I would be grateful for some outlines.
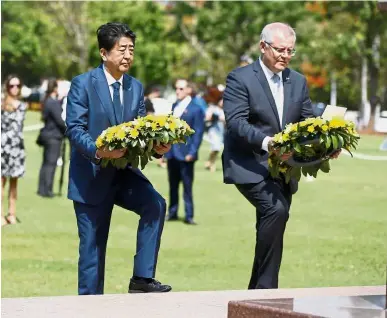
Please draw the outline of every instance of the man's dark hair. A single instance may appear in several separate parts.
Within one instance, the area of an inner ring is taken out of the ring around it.
[[[146,96],[150,94],[156,92],[160,92],[161,94],[161,88],[160,86],[155,84],[150,84],[152,85],[147,86],[144,92],[145,97]]]
[[[118,23],[110,22],[100,26],[97,31],[97,35],[99,47],[99,49],[103,48],[109,51],[113,48],[116,42],[122,37],[127,37],[131,38],[134,46],[135,44],[136,35],[129,27],[129,26],[123,23]]]

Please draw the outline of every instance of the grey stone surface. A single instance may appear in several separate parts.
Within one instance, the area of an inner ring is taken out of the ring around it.
[[[163,294],[117,294],[94,296],[69,296],[22,298],[1,298],[1,318],[36,318],[61,317],[65,318],[78,317],[90,317],[94,318],[111,317],[157,318],[161,317],[172,318],[215,318],[219,317],[227,318],[228,301],[267,299],[273,299],[318,296],[343,296],[376,295],[385,293],[385,286],[371,286],[367,287],[342,287],[320,288],[262,290],[220,291],[186,292],[174,292]]]

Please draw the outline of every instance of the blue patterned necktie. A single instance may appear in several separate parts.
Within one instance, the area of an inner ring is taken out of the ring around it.
[[[115,115],[116,119],[118,124],[120,124],[122,120],[122,106],[120,98],[120,89],[121,83],[117,81],[118,82],[116,82],[112,84],[113,90],[113,103]]]

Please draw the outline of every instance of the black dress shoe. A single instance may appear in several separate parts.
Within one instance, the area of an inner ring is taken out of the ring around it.
[[[38,195],[45,198],[53,198],[56,196],[52,193],[43,193],[37,192]]]
[[[192,225],[197,225],[197,223],[192,219],[185,219],[184,222],[185,224]]]
[[[178,217],[176,216],[170,216],[169,214],[166,218],[166,221],[177,221],[178,219]]]
[[[129,286],[128,293],[156,293],[167,292],[171,291],[172,287],[168,285],[164,285],[162,284],[158,281],[152,278],[147,278],[139,279],[131,278]]]

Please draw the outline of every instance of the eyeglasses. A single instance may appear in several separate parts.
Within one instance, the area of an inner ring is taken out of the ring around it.
[[[297,50],[293,49],[277,48],[272,46],[271,44],[265,41],[264,41],[272,50],[280,55],[284,56],[286,54],[292,57],[295,56],[296,52],[296,51]]]
[[[19,88],[22,86],[19,84],[16,84],[12,85],[8,85],[8,89],[9,88],[17,87]]]

